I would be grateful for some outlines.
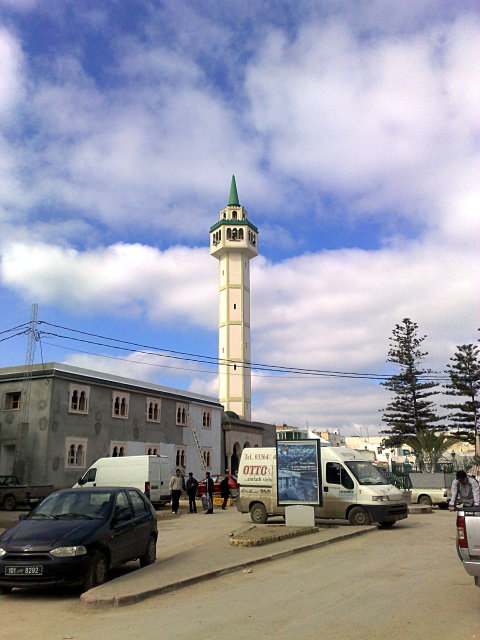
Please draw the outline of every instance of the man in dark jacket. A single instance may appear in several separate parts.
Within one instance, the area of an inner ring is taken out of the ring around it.
[[[210,476],[210,472],[206,472],[206,476],[204,481],[205,483],[206,490],[206,494],[208,494],[210,498],[210,508],[204,513],[211,514],[213,513],[213,500],[214,484],[213,480]]]
[[[225,510],[227,505],[228,500],[230,496],[230,493],[229,478],[227,475],[220,483],[219,487],[220,489],[221,496],[223,499],[222,510]]]
[[[197,492],[198,482],[193,476],[193,472],[189,472],[188,477],[186,481],[186,490],[188,495],[189,501],[189,505],[190,513],[197,513],[196,500],[195,500]]]

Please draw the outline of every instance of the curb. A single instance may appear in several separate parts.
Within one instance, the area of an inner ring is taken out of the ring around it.
[[[138,603],[148,598],[190,586],[194,584],[266,562],[284,558],[295,554],[312,550],[340,542],[378,530],[376,526],[365,529],[308,545],[272,554],[253,560],[232,565],[226,567],[201,574],[172,583],[140,592],[107,597],[99,597],[87,592],[80,596],[80,604],[84,606],[93,607],[120,607]]]
[[[242,534],[230,534],[229,539],[229,544],[233,546],[251,547],[256,546],[261,546],[291,538],[315,533],[319,531],[319,527],[313,526],[315,527],[292,527],[291,530],[281,533],[261,535],[261,531],[258,538],[242,538]]]

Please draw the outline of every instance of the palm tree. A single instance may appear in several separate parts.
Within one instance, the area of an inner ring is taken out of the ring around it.
[[[419,466],[422,471],[430,472],[434,472],[437,464],[445,452],[454,444],[459,441],[456,437],[448,435],[444,433],[437,434],[434,429],[424,429],[419,431],[413,436],[407,436],[403,441],[413,449],[417,457],[417,461]]]

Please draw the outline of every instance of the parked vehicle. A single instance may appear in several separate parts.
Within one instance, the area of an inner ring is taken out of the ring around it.
[[[53,485],[27,485],[21,484],[16,475],[0,475],[0,505],[5,509],[10,511],[15,509],[19,505],[25,505],[30,506],[35,504],[42,500],[53,491]]]
[[[84,487],[123,486],[135,487],[141,491],[147,496],[154,506],[161,506],[170,501],[169,481],[171,476],[168,458],[167,456],[144,455],[133,456],[100,458],[94,463],[78,481],[74,488]]]
[[[238,494],[238,489],[239,485],[236,476],[225,474],[218,474],[216,475],[210,475],[214,482],[214,494],[220,494],[220,482],[226,477],[228,477],[231,497],[236,497]],[[205,482],[200,482],[197,489],[199,496],[205,494],[206,489]]]
[[[409,474],[411,482],[412,503],[417,503],[423,505],[436,505],[441,509],[447,509],[449,501],[451,497],[451,485],[455,476],[454,474],[434,473],[426,473],[412,472]]]
[[[348,519],[352,525],[366,525],[376,522],[380,527],[388,528],[394,525],[396,521],[407,517],[407,504],[400,490],[389,484],[371,463],[363,458],[360,453],[345,447],[321,446],[321,464],[323,505],[315,508],[315,518],[326,518]],[[256,523],[265,523],[270,516],[285,515],[285,506],[278,506],[277,493],[276,448],[245,448],[242,453],[238,473],[239,495],[236,502],[238,511],[250,514],[252,521]]]
[[[467,507],[459,506],[457,509],[457,552],[466,572],[473,577],[476,586],[480,586],[480,507]]]
[[[20,516],[20,522],[0,536],[0,594],[5,594],[17,587],[23,588],[56,585],[82,585],[85,591],[105,582],[110,568],[138,558],[142,567],[154,563],[156,558],[157,524],[155,511],[142,492],[134,488],[103,488],[70,489],[54,492],[26,516]]]

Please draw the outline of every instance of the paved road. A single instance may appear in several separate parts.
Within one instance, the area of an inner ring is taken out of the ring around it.
[[[366,536],[256,567],[249,573],[235,573],[176,592],[169,593],[136,605],[119,609],[97,610],[81,609],[75,596],[53,591],[46,593],[17,592],[1,600],[1,640],[61,640],[69,636],[74,640],[150,640],[164,638],[171,640],[226,640],[271,638],[281,640],[396,640],[449,640],[456,638],[471,640],[480,638],[480,591],[464,571],[455,554],[455,519],[449,512],[437,511],[429,515],[413,516],[390,531],[378,530]]]

